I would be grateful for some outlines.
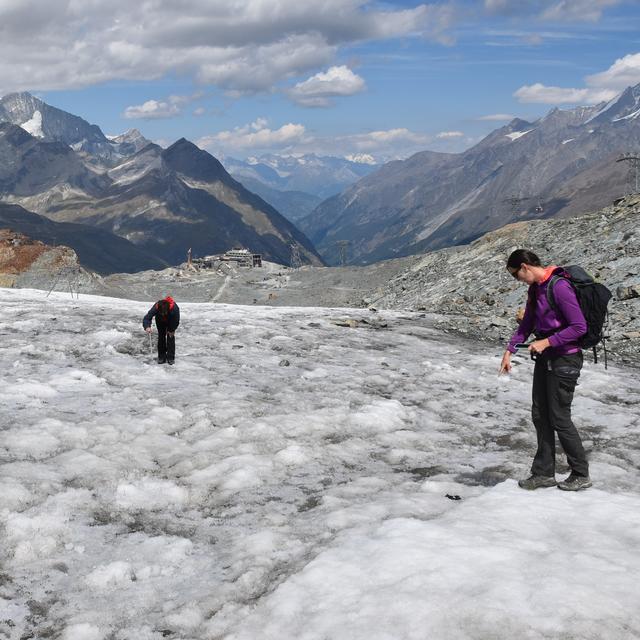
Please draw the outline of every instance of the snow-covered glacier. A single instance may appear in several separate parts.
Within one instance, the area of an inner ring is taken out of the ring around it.
[[[516,479],[527,475],[536,439],[529,417],[531,362],[518,356],[512,376],[497,377],[501,345],[491,348],[438,333],[424,314],[361,310],[182,304],[175,366],[158,365],[140,320],[152,303],[26,290],[0,289],[2,362],[0,392],[0,639],[59,638],[66,640],[254,639],[339,640],[571,638],[640,638],[640,376],[637,370],[586,364],[574,402],[574,417],[589,452],[594,488],[575,494],[550,489],[528,492],[517,489]],[[348,316],[355,327],[335,324]]]

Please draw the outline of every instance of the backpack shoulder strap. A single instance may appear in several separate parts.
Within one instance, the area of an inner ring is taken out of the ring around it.
[[[569,283],[570,286],[577,295],[577,289],[576,285],[571,278],[566,275],[560,274],[556,274],[551,277],[548,285],[546,291],[546,295],[548,303],[550,307],[557,316],[558,314],[558,307],[556,301],[554,292],[555,284],[559,281],[563,280]]]
[[[553,275],[550,279],[546,289],[546,297],[550,308],[557,314],[558,308],[556,302],[554,293],[554,289],[556,282],[562,279],[566,279],[559,275]]]

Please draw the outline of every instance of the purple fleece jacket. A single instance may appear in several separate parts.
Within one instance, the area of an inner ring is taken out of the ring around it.
[[[547,286],[551,278],[542,283],[531,285],[524,316],[506,348],[512,353],[516,353],[515,344],[525,342],[532,332],[549,336],[550,348],[545,351],[551,358],[581,351],[576,341],[587,332],[587,324],[576,297],[575,292],[570,283],[563,279],[557,281],[554,286],[554,297],[558,311],[556,314],[548,303],[546,293]],[[554,269],[553,275],[562,274],[562,268]]]

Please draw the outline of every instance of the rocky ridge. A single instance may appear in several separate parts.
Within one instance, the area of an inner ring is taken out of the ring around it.
[[[516,327],[515,313],[525,305],[527,289],[509,275],[505,267],[507,257],[516,248],[529,248],[539,255],[543,263],[563,265],[579,264],[610,289],[614,296],[609,306],[610,315],[608,347],[612,358],[621,362],[638,364],[640,360],[640,194],[626,197],[600,211],[562,220],[524,221],[511,224],[483,236],[469,245],[440,250],[423,256],[365,298],[364,303],[378,307],[420,310],[441,315],[436,324],[444,330],[483,340],[505,342]]]
[[[71,248],[64,246],[51,246],[28,237],[23,234],[6,229],[0,229],[0,286],[12,288],[52,288],[58,285],[75,293],[81,288],[91,288],[99,277],[81,267],[76,254]]]

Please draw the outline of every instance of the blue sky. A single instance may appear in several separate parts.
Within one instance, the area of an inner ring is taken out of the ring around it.
[[[534,120],[555,106],[567,108],[577,104],[595,104],[640,81],[640,3],[636,0],[455,0],[429,3],[347,0],[142,0],[134,8],[128,0],[48,0],[0,0],[0,95],[23,89],[99,125],[109,135],[134,127],[151,139],[167,145],[183,135],[218,156],[244,157],[266,153],[315,153],[345,156],[370,156],[380,161],[409,155],[417,150],[461,151],[513,116]]]

